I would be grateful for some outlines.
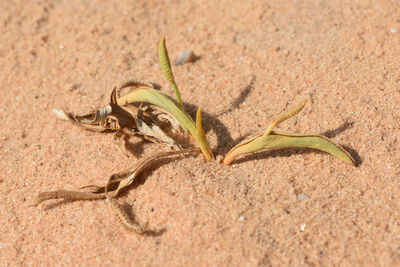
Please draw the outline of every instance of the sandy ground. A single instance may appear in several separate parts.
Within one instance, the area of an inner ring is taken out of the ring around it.
[[[154,266],[161,265],[237,266],[294,265],[388,266],[400,265],[400,7],[399,1],[292,1],[284,0],[260,1],[124,1],[0,1],[0,170],[0,266],[31,265],[120,265]],[[324,153],[299,149],[259,153],[241,158],[227,168],[216,161],[207,164],[201,156],[161,161],[143,175],[133,188],[118,198],[128,210],[155,231],[153,236],[141,236],[126,232],[112,215],[104,201],[50,201],[37,207],[28,207],[38,192],[62,188],[73,189],[89,184],[104,184],[111,174],[125,169],[142,156],[160,149],[158,145],[132,140],[133,155],[127,158],[117,150],[110,135],[87,132],[55,118],[50,112],[53,107],[82,114],[107,103],[111,89],[125,78],[136,77],[156,82],[164,93],[173,94],[159,68],[156,49],[161,34],[166,35],[170,56],[174,60],[182,50],[191,49],[201,58],[195,62],[173,68],[188,110],[193,113],[198,105],[202,107],[207,136],[216,155],[225,155],[233,145],[264,130],[274,115],[303,99],[308,99],[309,103],[301,114],[278,127],[281,131],[322,133],[348,148],[360,165],[356,168]]]

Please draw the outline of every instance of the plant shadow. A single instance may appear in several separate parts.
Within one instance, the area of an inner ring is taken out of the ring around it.
[[[182,156],[183,155],[176,155],[167,158],[163,158],[159,159],[158,160],[151,164],[151,169],[149,164],[149,166],[146,170],[142,171],[135,179],[132,183],[132,184],[120,191],[120,195],[122,196],[128,194],[126,193],[132,189],[135,189],[144,184],[149,176],[155,171],[164,165],[166,165],[177,160],[178,158]]]
[[[344,123],[337,128],[335,129],[326,131],[320,134],[321,135],[326,136],[324,137],[332,138],[345,131],[349,129],[353,128],[354,124],[354,122],[352,121],[345,121]]]
[[[133,143],[131,140],[128,140],[125,144],[125,146],[126,150],[130,152],[133,156],[137,158],[144,153],[144,145],[147,143],[149,143],[149,141],[142,139],[139,140]]]
[[[67,204],[72,203],[79,200],[75,199],[61,199],[63,200],[59,200],[56,202],[48,204],[45,205],[43,209],[46,210],[50,210],[57,207]]]
[[[245,102],[245,101],[253,90],[254,90],[254,86],[256,79],[257,78],[253,75],[251,79],[249,84],[241,91],[239,96],[233,101],[230,107],[216,114],[217,117],[231,112],[239,108],[241,104]]]
[[[217,114],[211,114],[206,112],[202,110],[203,128],[206,134],[210,131],[214,131],[217,137],[217,147],[213,149],[213,153],[216,154],[225,155],[231,147],[239,143],[243,140],[250,135],[249,133],[235,140],[232,137],[228,128],[221,121],[218,117],[231,112],[239,108],[241,104],[245,101],[254,89],[254,84],[256,79],[255,76],[252,76],[250,83],[241,91],[239,96],[235,98],[230,107],[225,109]],[[183,102],[186,111],[194,118],[197,110],[198,106],[188,103]]]

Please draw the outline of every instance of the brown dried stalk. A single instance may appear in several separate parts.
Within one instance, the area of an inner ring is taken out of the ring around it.
[[[141,234],[145,233],[146,229],[147,228],[143,226],[131,220],[131,219],[124,209],[122,207],[114,197],[108,196],[106,201],[108,204],[111,210],[115,213],[119,220],[119,221],[123,227],[127,230],[131,232],[136,232],[137,234]]]
[[[58,190],[39,193],[36,199],[31,206],[36,206],[41,203],[48,200],[57,199],[82,200],[89,200],[104,199],[108,196],[116,197],[121,190],[131,185],[137,176],[154,162],[159,159],[170,156],[187,153],[194,153],[199,152],[199,148],[190,148],[176,151],[164,152],[154,154],[141,159],[134,165],[122,172],[111,175],[111,176],[106,186],[89,185],[81,188],[75,191],[63,190]]]
[[[34,203],[30,206],[36,206],[45,201],[54,199],[77,200],[87,200],[106,199],[107,202],[110,208],[117,216],[120,222],[125,229],[141,234],[143,234],[147,228],[131,220],[128,215],[115,198],[121,190],[126,188],[133,183],[136,177],[144,170],[157,160],[162,158],[185,153],[195,153],[200,152],[200,148],[189,148],[176,151],[157,153],[141,159],[133,166],[123,172],[112,175],[109,180],[106,186],[103,187],[94,185],[89,185],[81,188],[76,191],[60,190],[39,193]]]
[[[120,180],[122,178],[117,178],[112,175],[108,183],[105,187],[106,202],[107,202],[110,208],[114,213],[118,217],[119,221],[126,230],[140,234],[145,233],[147,227],[133,221],[131,219],[127,213],[122,207],[116,199],[108,194],[108,187],[115,182],[120,181],[127,179],[127,178]],[[158,153],[152,156],[147,157],[143,162],[142,160],[141,168],[137,169],[136,177],[140,171],[141,171],[148,165],[149,165],[156,160],[160,158],[189,152],[201,152],[196,148],[194,149],[188,149],[177,151],[161,153]],[[121,189],[131,184],[134,178],[128,178],[128,180],[123,183]],[[115,194],[118,194],[119,190],[118,188]]]

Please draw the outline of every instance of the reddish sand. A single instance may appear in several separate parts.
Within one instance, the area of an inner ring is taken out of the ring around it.
[[[0,122],[0,265],[69,265],[147,265],[221,265],[225,266],[294,265],[388,266],[400,264],[400,6],[398,1],[287,1],[150,1],[0,1]],[[90,133],[55,118],[51,113],[51,108],[60,108],[79,114],[106,104],[113,87],[125,78],[134,77],[150,80],[160,85],[162,91],[173,95],[159,68],[156,49],[161,34],[166,35],[170,56],[174,60],[181,51],[192,49],[201,59],[173,68],[184,102],[191,113],[200,105],[204,113],[203,123],[214,152],[224,156],[237,142],[265,130],[272,116],[303,99],[310,100],[303,113],[277,127],[283,131],[325,134],[349,149],[360,165],[356,168],[324,153],[299,149],[257,153],[237,160],[228,168],[215,161],[207,164],[201,156],[162,161],[144,174],[136,185],[117,199],[133,214],[155,232],[153,236],[142,236],[124,231],[103,201],[49,201],[36,207],[28,207],[38,192],[62,188],[73,189],[89,184],[104,185],[111,174],[123,170],[142,156],[160,149],[157,145],[133,140],[133,156],[127,158],[116,149],[111,135]]]

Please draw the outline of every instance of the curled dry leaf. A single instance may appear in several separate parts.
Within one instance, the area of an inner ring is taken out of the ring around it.
[[[126,141],[126,136],[134,136],[142,137],[150,141],[167,145],[171,148],[178,149],[194,146],[187,134],[179,124],[179,122],[167,111],[162,108],[152,105],[138,107],[130,103],[123,105],[117,105],[116,100],[106,106],[86,115],[81,116],[77,116],[58,109],[53,109],[53,113],[60,119],[67,120],[80,127],[87,130],[101,132],[110,131],[116,132],[115,138],[120,138]],[[116,94],[115,89],[112,94]]]
[[[103,107],[88,114],[84,115],[74,115],[71,113],[66,112],[60,109],[52,109],[53,114],[55,114],[57,118],[70,121],[77,126],[87,130],[99,132],[110,131],[118,131],[124,128],[130,130],[134,133],[137,128],[135,121],[135,115],[127,109],[116,104],[115,95],[115,88],[111,96],[111,100],[109,104]]]
[[[320,135],[295,134],[289,133],[284,133],[272,131],[273,128],[283,121],[299,113],[305,106],[306,102],[304,101],[294,108],[277,116],[271,123],[265,132],[242,143],[236,146],[229,151],[224,160],[224,164],[228,165],[238,156],[256,152],[261,150],[272,149],[297,148],[311,148],[326,152],[350,164],[356,165],[355,161],[345,149],[328,138]]]

